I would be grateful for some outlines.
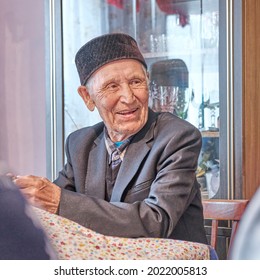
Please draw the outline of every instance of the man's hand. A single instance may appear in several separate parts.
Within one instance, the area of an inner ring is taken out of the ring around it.
[[[33,176],[32,174],[27,176],[19,176],[13,177],[13,182],[17,185],[28,200],[31,204],[35,206],[43,209],[48,211],[52,213],[57,213],[60,200],[61,190],[59,187],[47,179],[48,178]]]

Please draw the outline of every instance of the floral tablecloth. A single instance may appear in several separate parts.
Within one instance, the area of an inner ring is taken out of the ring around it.
[[[95,232],[78,224],[60,216],[35,208],[35,212],[50,239],[52,246],[56,251],[59,259],[68,260],[145,260],[149,259],[168,260],[204,260],[210,259],[210,253],[209,246],[202,244],[191,242],[177,240],[157,238],[125,238],[106,236]]]

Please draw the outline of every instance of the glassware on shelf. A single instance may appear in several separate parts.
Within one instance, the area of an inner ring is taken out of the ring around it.
[[[150,93],[150,106],[154,111],[161,112],[169,112],[177,114],[177,115],[182,118],[186,120],[189,103],[189,90],[184,88],[181,88],[173,86],[160,86],[152,82],[150,88],[151,88]]]
[[[167,52],[167,42],[165,34],[155,35],[156,34],[151,34],[150,37],[150,52],[153,53],[162,53]]]

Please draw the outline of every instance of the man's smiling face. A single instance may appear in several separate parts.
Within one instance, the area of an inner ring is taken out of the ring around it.
[[[117,61],[111,62],[98,69],[90,78],[87,84],[87,91],[89,95],[89,102],[93,103],[97,109],[107,128],[110,137],[112,141],[121,141],[135,134],[142,129],[146,122],[148,117],[148,100],[149,96],[148,83],[148,75],[145,69],[141,63],[132,59],[123,59]]]

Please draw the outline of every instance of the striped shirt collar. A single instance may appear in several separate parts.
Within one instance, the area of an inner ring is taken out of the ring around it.
[[[116,149],[119,155],[121,160],[123,160],[126,150],[133,137],[134,136],[132,136],[125,140],[120,142],[113,142],[108,135],[107,129],[105,127],[104,132],[105,142],[106,146],[109,156],[109,165],[111,164],[112,160],[112,154]]]

